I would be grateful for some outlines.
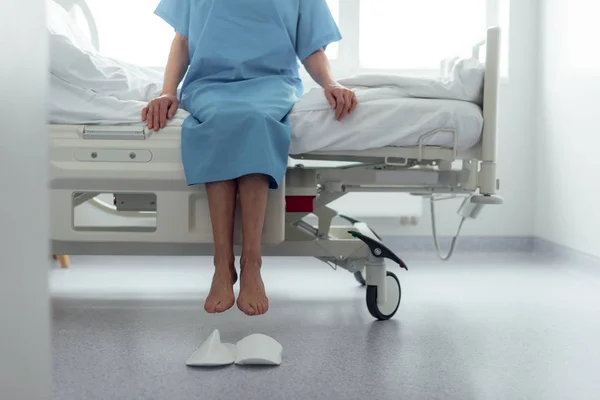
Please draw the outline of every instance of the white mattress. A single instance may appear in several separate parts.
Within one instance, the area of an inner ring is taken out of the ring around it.
[[[447,79],[411,78],[387,75],[359,76],[339,81],[356,91],[360,104],[355,113],[340,122],[334,121],[334,115],[320,88],[309,91],[297,104],[290,115],[292,126],[291,155],[317,151],[345,151],[362,150],[390,146],[412,147],[420,144],[450,148],[455,145],[455,133],[459,150],[467,149],[478,143],[484,127],[481,108],[485,67],[475,59],[458,60]],[[51,49],[49,123],[67,125],[142,125],[141,109],[158,94],[162,83],[161,73],[151,69],[143,68],[101,56],[90,47],[77,42],[78,32],[72,30],[66,33],[52,27],[50,22],[49,31]],[[188,115],[184,110],[180,110],[170,125],[180,126]],[[432,132],[438,133],[423,140],[423,136]]]

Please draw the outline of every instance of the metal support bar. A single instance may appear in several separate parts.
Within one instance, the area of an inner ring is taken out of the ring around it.
[[[318,217],[319,228],[318,229],[318,237],[323,239],[328,237],[332,223],[333,219],[338,215],[338,212],[328,207],[322,207],[317,210],[313,213]]]
[[[324,184],[331,182],[341,182],[346,186],[417,186],[429,186],[439,184],[439,172],[434,170],[417,169],[407,170],[360,170],[355,168],[351,170],[343,170],[328,169],[319,171],[319,183]]]
[[[181,256],[210,256],[214,254],[214,245],[210,243],[166,243],[144,242],[129,242],[119,241],[119,233],[105,233],[106,241],[85,241],[87,232],[82,232],[80,241],[67,241],[53,240],[51,244],[52,254],[87,255],[137,255],[160,256],[164,255]],[[363,242],[356,240],[304,240],[302,241],[287,241],[277,245],[263,247],[263,256],[268,257],[305,257],[347,259],[367,259],[370,254],[369,248]],[[235,255],[241,255],[241,246],[235,246]]]
[[[77,193],[73,195],[73,204],[74,206],[78,206],[87,202],[88,201],[93,199],[98,196],[98,193]]]
[[[328,205],[337,200],[341,198],[347,194],[344,187],[342,192],[337,192],[335,193],[322,191],[319,195],[315,201],[314,205],[314,209],[317,210]]]
[[[477,178],[478,180],[478,171],[479,163],[475,160],[467,160],[463,162],[463,167],[460,179],[461,186],[467,190],[476,190],[478,185]]]

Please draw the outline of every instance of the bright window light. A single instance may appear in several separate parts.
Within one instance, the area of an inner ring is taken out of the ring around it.
[[[86,0],[96,21],[100,42],[100,53],[108,57],[148,67],[166,67],[172,41],[174,37],[174,30],[160,18],[154,15],[154,11],[160,0]]]
[[[86,0],[97,24],[100,41],[100,52],[106,56],[144,66],[155,67],[165,67],[171,44],[174,34],[173,29],[161,19],[153,14],[160,0]],[[340,0],[327,0],[334,19],[339,25],[340,9]],[[327,55],[333,60],[338,57],[339,49],[339,44],[335,43],[327,48]]]
[[[361,0],[360,5],[360,68],[404,70],[438,69],[443,58],[463,55],[478,39],[483,38],[486,28],[486,0]]]
[[[344,37],[342,42],[330,45],[327,50],[336,74],[344,76],[372,71],[388,71],[400,73],[410,71],[430,74],[438,71],[442,59],[459,56],[470,56],[471,46],[483,38],[488,24],[499,24],[503,29],[503,75],[508,75],[508,37],[510,0],[327,0],[330,10]],[[86,0],[97,24],[101,53],[109,57],[148,67],[160,68],[165,67],[174,33],[173,29],[153,13],[160,0]],[[83,17],[77,13],[77,20]]]
[[[340,0],[327,0],[330,9],[333,17],[339,27],[340,21]],[[334,43],[329,46],[328,47],[326,52],[328,57],[333,60],[337,59],[339,54],[339,43]]]
[[[498,25],[502,28],[501,47],[501,75],[504,77],[508,77],[509,73],[510,49],[510,27],[511,23],[510,12],[511,9],[510,4],[511,0],[499,0],[497,14],[498,12]]]

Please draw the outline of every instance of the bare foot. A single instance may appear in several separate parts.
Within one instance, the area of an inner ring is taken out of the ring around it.
[[[227,272],[217,273],[214,275],[210,292],[205,302],[205,311],[212,314],[218,313],[222,313],[232,308],[235,303],[235,295],[233,289],[233,287],[237,281],[237,272],[235,271],[235,267],[232,266]]]
[[[260,271],[260,267],[245,267],[247,268],[242,268],[240,286],[240,292],[237,303],[239,309],[247,315],[252,316],[264,315],[269,310],[269,302],[261,275]]]

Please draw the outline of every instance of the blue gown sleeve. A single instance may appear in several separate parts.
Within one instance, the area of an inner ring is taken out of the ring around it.
[[[189,39],[190,11],[190,0],[161,0],[155,11],[155,14],[164,20],[173,27],[176,32]]]
[[[299,58],[302,61],[320,49],[325,49],[330,44],[341,40],[342,36],[337,25],[325,0],[300,0],[296,42],[296,51]]]

